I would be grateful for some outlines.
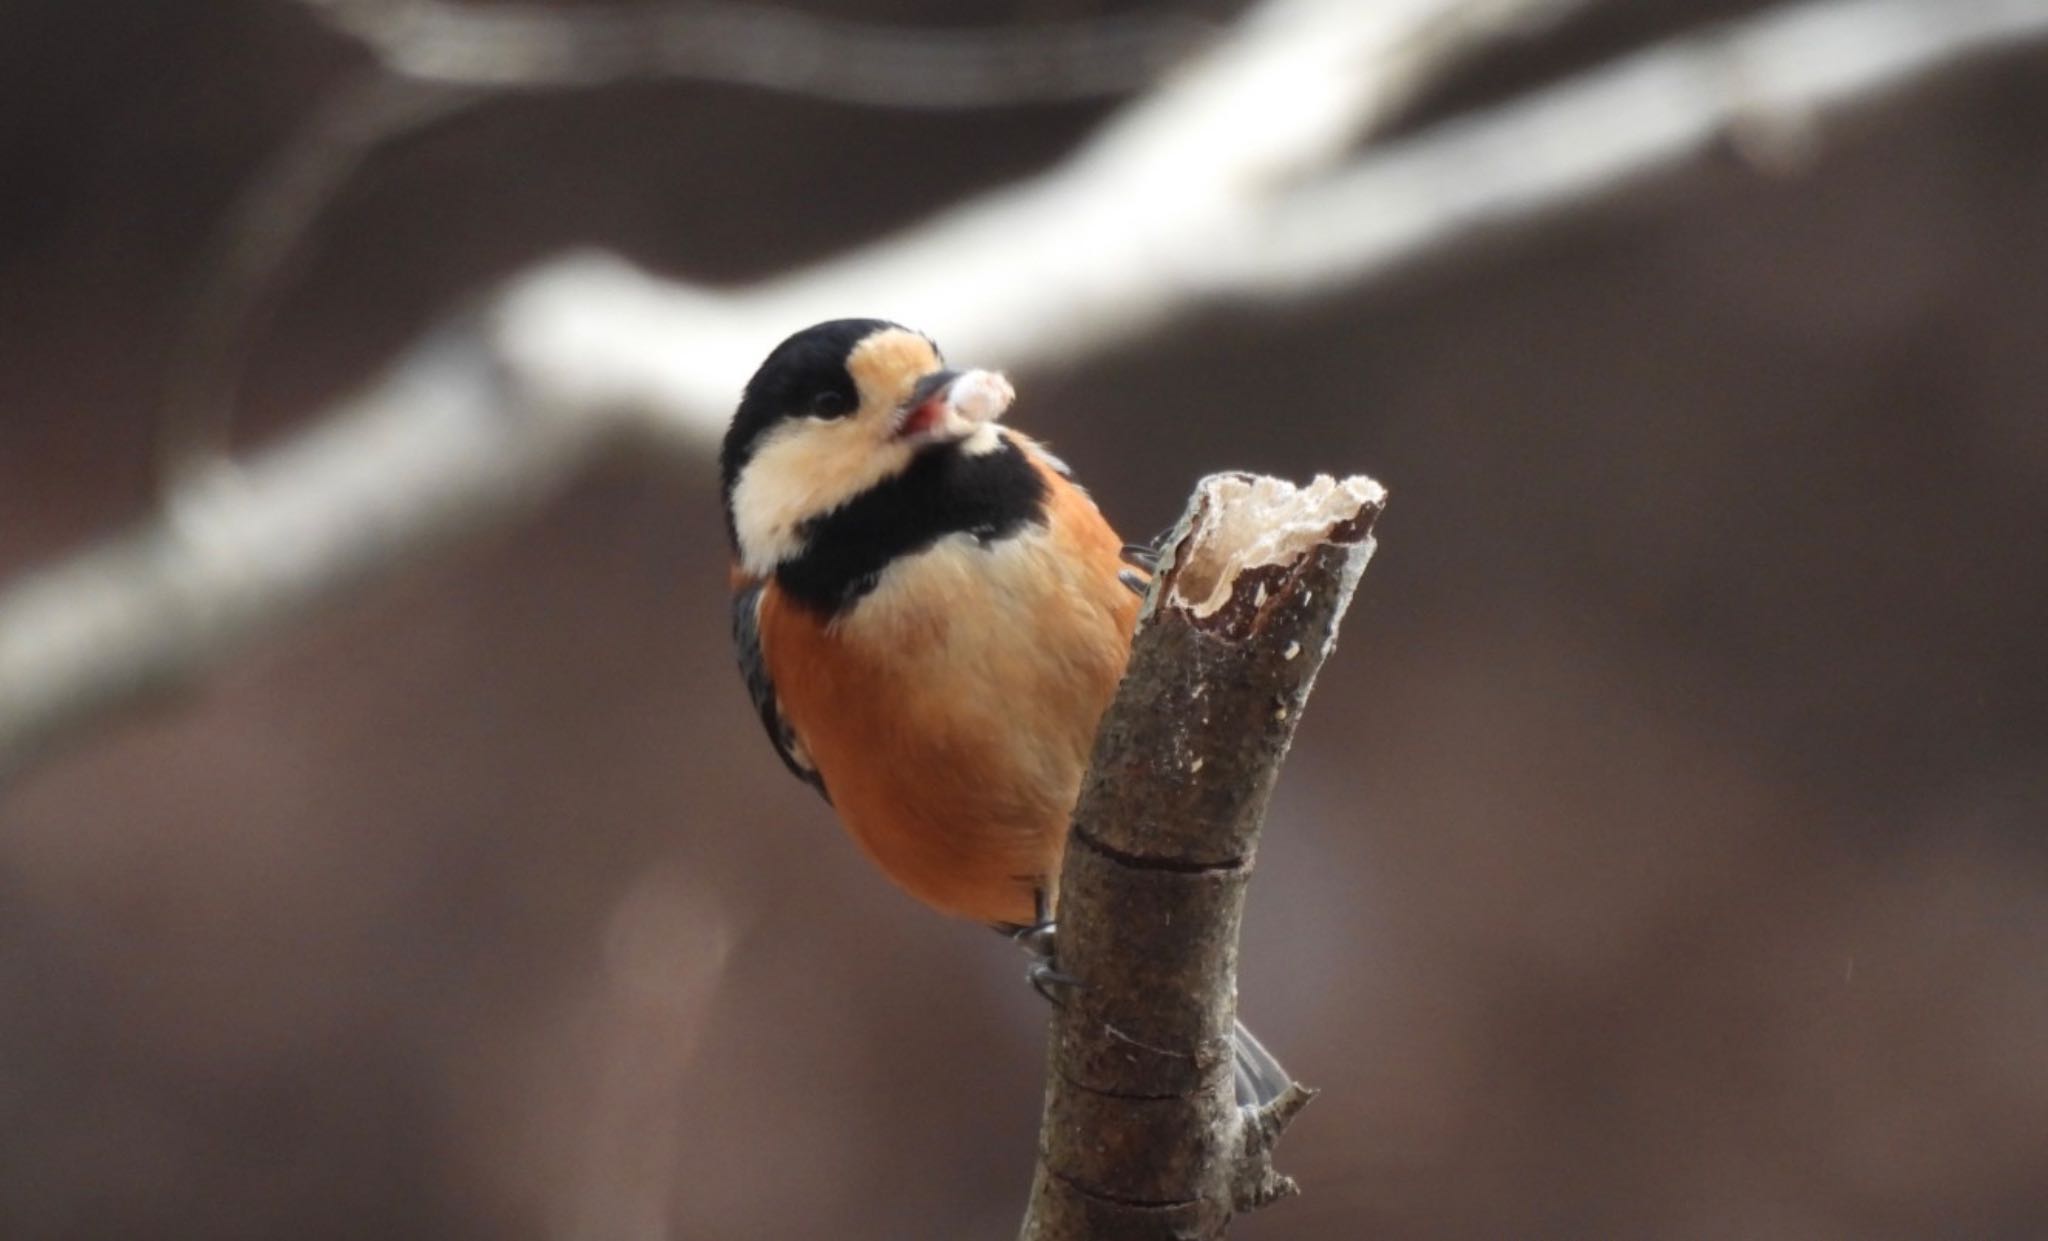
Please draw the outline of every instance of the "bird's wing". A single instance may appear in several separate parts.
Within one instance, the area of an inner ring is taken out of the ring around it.
[[[793,774],[813,787],[830,802],[830,796],[801,739],[784,718],[760,640],[759,613],[765,582],[757,581],[739,586],[733,596],[732,619],[735,653],[749,693],[773,746],[784,763]]]

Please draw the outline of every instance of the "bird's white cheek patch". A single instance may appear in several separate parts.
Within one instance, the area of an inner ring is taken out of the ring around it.
[[[903,469],[912,454],[909,445],[875,441],[875,430],[853,419],[824,423],[797,423],[770,435],[742,471],[733,493],[733,516],[743,564],[751,572],[762,576],[803,551],[797,531],[802,522],[838,507]]]

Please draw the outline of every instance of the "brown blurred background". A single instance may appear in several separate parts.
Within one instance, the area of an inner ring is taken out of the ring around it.
[[[2048,1234],[2048,103],[2048,53],[1980,61],[1826,128],[1813,162],[1783,177],[1719,156],[1597,208],[1312,305],[1220,309],[1084,369],[1021,373],[1018,421],[1052,440],[1129,534],[1165,525],[1202,471],[1368,471],[1393,489],[1380,550],[1277,796],[1249,915],[1242,1008],[1322,1097],[1290,1135],[1283,1162],[1308,1193],[1239,1226],[1244,1238],[2037,1238]],[[418,563],[269,641],[194,692],[112,722],[28,772],[0,799],[0,1237],[894,1238],[1010,1236],[1021,1211],[1038,1116],[1042,1015],[1015,951],[979,929],[942,922],[879,882],[761,739],[727,655],[723,544],[709,464],[618,455],[534,519]],[[530,259],[589,242],[692,280],[739,280],[832,252],[1056,158],[1105,112],[1082,104],[938,114],[841,107],[734,88],[667,84],[506,99],[403,139],[349,184],[252,342],[241,439],[260,444],[362,380],[436,314]],[[362,57],[285,3],[12,0],[0,9],[0,579],[145,515],[156,401],[209,236],[239,185]],[[1411,124],[1521,87],[1734,4],[1617,5],[1462,73]],[[966,19],[938,0],[808,6],[890,19]],[[975,21],[1087,12],[1097,6],[1018,0]]]

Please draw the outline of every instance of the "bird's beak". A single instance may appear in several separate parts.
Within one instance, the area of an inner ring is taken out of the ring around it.
[[[1002,415],[1014,400],[1014,389],[1002,374],[983,370],[960,372],[941,370],[920,378],[901,408],[895,431],[896,439],[933,443],[963,440]]]

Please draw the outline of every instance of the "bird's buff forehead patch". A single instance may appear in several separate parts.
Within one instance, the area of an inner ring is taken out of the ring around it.
[[[848,357],[847,368],[862,396],[864,402],[896,402],[907,396],[917,380],[940,367],[940,359],[931,342],[907,330],[889,328],[875,333],[859,343]]]
[[[967,440],[976,430],[1000,417],[1014,400],[1014,390],[1002,374],[975,369],[962,374],[932,400],[914,411],[903,405],[919,381],[941,368],[942,360],[929,340],[912,332],[893,328],[875,333],[855,346],[846,365],[861,394],[863,418],[881,414],[891,418],[893,432],[914,434],[920,441]]]

